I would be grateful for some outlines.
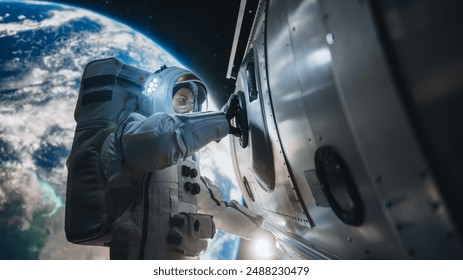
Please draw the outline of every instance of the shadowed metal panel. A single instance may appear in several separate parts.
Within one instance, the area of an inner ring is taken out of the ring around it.
[[[324,14],[328,15],[326,22],[327,29],[332,35],[334,39],[330,46],[333,62],[333,71],[340,94],[340,98],[361,158],[371,181],[369,186],[377,192],[377,199],[374,203],[381,206],[390,228],[396,235],[402,248],[409,258],[462,258],[462,248],[457,240],[449,237],[448,233],[453,231],[446,208],[443,204],[434,179],[428,172],[429,168],[425,161],[404,106],[397,90],[397,86],[384,53],[384,48],[379,40],[379,35],[368,1],[321,1]],[[437,209],[431,205],[442,205]]]
[[[378,25],[383,32],[381,38],[386,48],[389,62],[400,91],[400,95],[410,117],[419,141],[438,184],[447,206],[452,213],[452,217],[459,229],[459,236],[463,235],[463,211],[461,201],[463,197],[463,109],[463,50],[463,37],[459,36],[463,22],[462,12],[463,8],[463,1],[445,1],[431,0],[427,1],[393,0],[372,2]]]

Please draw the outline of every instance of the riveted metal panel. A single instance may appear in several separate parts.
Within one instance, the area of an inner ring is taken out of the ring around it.
[[[296,0],[290,1],[261,1],[247,51],[252,52],[258,76],[260,109],[249,111],[250,123],[263,116],[269,143],[265,143],[273,158],[274,186],[261,186],[253,171],[253,145],[242,150],[237,140],[232,140],[235,168],[240,180],[246,178],[241,185],[247,204],[257,212],[265,216],[271,228],[280,240],[282,250],[296,258],[398,259],[415,258],[462,258],[462,248],[432,173],[421,150],[405,107],[397,89],[397,81],[393,77],[369,1]],[[248,92],[245,76],[239,73],[236,91]]]

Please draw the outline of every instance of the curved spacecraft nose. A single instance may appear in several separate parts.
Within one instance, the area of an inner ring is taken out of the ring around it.
[[[424,71],[416,59],[409,58],[417,44],[405,45],[410,41],[407,36],[423,39],[420,28],[431,23],[420,17],[415,4],[402,5],[380,1],[373,3],[365,1],[274,1],[261,1],[247,45],[247,49],[236,76],[236,91],[242,98],[242,107],[246,107],[248,128],[244,137],[232,139],[231,144],[235,171],[247,205],[266,218],[266,224],[278,238],[279,255],[286,258],[401,259],[438,259],[463,258],[460,230],[463,226],[459,201],[463,196],[463,190],[454,187],[463,185],[463,179],[450,168],[442,172],[444,166],[453,165],[463,166],[461,156],[452,155],[448,150],[463,151],[455,139],[463,139],[462,133],[449,123],[441,123],[445,136],[450,147],[436,143],[427,125],[450,115],[444,109],[456,107],[451,101],[463,106],[463,99],[443,88],[438,96],[433,96],[441,109],[432,110],[423,102],[429,90],[416,84],[437,71]],[[447,71],[452,72],[455,68],[447,56],[437,54],[434,58],[440,61],[429,67],[450,67]],[[427,8],[452,13],[453,6],[425,4]],[[460,111],[448,119],[458,118],[460,125],[463,115]],[[433,51],[421,49],[417,55],[424,56]],[[389,17],[393,11],[400,20]],[[420,43],[420,48],[432,47]],[[458,50],[457,57],[462,58],[463,54]],[[411,19],[402,22],[408,15]],[[443,50],[451,44],[442,46]]]

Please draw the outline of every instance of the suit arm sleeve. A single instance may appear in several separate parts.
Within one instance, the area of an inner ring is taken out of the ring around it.
[[[217,229],[225,232],[239,236],[242,238],[248,239],[252,238],[257,231],[261,228],[264,221],[263,217],[257,214],[233,200],[229,203],[225,201],[219,188],[215,185],[207,178],[202,177],[201,191],[198,197],[198,203],[199,211],[206,214],[212,215]]]
[[[123,159],[130,169],[136,172],[148,172],[165,168],[174,164],[181,158],[186,158],[194,153],[212,141],[218,141],[228,134],[229,127],[228,122],[223,112],[209,112],[205,113],[198,113],[179,115],[171,115],[164,113],[157,113],[147,117],[137,113],[133,113],[120,125],[119,134]]]

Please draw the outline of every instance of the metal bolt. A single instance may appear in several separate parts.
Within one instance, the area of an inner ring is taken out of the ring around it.
[[[334,35],[332,33],[328,33],[326,36],[326,41],[329,45],[333,45],[334,43]]]

